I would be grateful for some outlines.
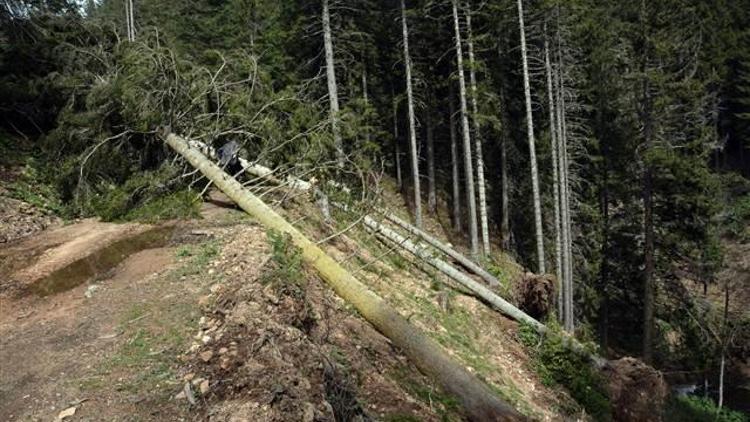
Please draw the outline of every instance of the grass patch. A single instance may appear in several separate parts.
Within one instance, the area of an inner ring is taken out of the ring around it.
[[[521,324],[518,333],[519,340],[527,349],[532,358],[532,366],[539,376],[543,384],[550,386],[562,386],[566,388],[571,396],[597,421],[608,421],[612,419],[611,406],[604,385],[604,380],[589,364],[582,355],[572,351],[563,344],[563,339],[559,326],[551,325],[549,333],[542,338],[534,328],[526,324]]]
[[[456,398],[418,380],[407,370],[403,368],[399,368],[389,373],[389,377],[392,379],[410,394],[423,403],[432,408],[441,419],[446,422],[462,420],[461,415],[461,408],[460,404]],[[408,415],[395,414],[395,415],[386,416],[385,420],[390,421],[403,421],[420,420]]]
[[[198,274],[204,271],[210,261],[218,255],[220,251],[218,242],[212,240],[196,245],[184,245],[177,249],[176,256],[182,261],[182,265],[175,271],[175,275],[179,278],[185,277]]]

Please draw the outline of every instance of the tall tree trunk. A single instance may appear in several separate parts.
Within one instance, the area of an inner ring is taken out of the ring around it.
[[[130,7],[130,25],[131,37],[131,41],[135,41],[136,35],[135,21],[134,14],[134,4],[133,0],[128,0]]]
[[[367,82],[367,69],[366,65],[363,60],[362,84],[363,99],[364,103],[366,109],[369,109],[368,80]],[[366,120],[365,138],[368,143],[370,142],[371,138],[369,127],[369,119]]]
[[[130,0],[124,0],[125,11],[126,31],[127,40],[131,42],[133,41],[131,26],[131,5]]]
[[[724,307],[722,328],[721,351],[720,371],[719,378],[719,389],[718,408],[721,409],[724,401],[724,389],[726,358],[727,348],[729,344],[729,308],[730,294],[729,281],[725,282]]]
[[[557,106],[558,166],[558,170],[560,174],[560,200],[561,222],[562,252],[563,304],[563,325],[566,331],[572,332],[574,328],[573,318],[574,314],[573,305],[572,265],[570,252],[572,240],[569,221],[570,217],[568,178],[566,124],[565,119],[564,86],[562,75],[562,60],[558,56],[557,83]]]
[[[394,150],[395,160],[396,174],[397,184],[400,191],[404,190],[403,189],[403,182],[401,168],[401,158],[399,136],[398,113],[398,102],[396,97],[394,93],[392,93],[393,101],[393,121],[394,143]]]
[[[406,16],[405,0],[401,0],[401,8],[404,50],[404,57],[406,73],[406,79],[409,125],[410,145],[411,163],[414,194],[414,211],[415,225],[421,229],[422,223],[421,200],[421,193],[419,175],[419,166],[417,150],[414,104],[412,87],[411,64],[408,42],[408,30]]]
[[[500,145],[499,144],[500,154],[501,178],[501,216],[500,231],[502,248],[507,252],[510,248],[510,222],[509,199],[510,191],[508,162],[507,157],[506,133],[504,130],[501,134]],[[501,87],[500,96],[501,104],[505,104],[505,98],[504,91]],[[504,113],[501,109],[500,114],[500,121],[505,122]]]
[[[558,281],[558,293],[557,297],[558,305],[558,319],[562,321],[563,317],[564,308],[563,304],[564,296],[562,265],[562,245],[560,203],[560,179],[558,161],[558,139],[556,127],[556,116],[552,72],[552,68],[550,60],[548,36],[546,25],[545,26],[544,52],[546,73],[548,98],[549,123],[551,146],[553,169],[553,191],[555,231],[555,250],[556,254],[555,259],[555,274]]]
[[[331,29],[330,19],[329,0],[323,0],[323,11],[322,16],[323,26],[327,81],[329,98],[331,123],[338,168],[343,168],[345,160],[341,135],[339,125],[339,104],[334,59]]]
[[[452,192],[453,226],[454,230],[461,232],[462,230],[461,218],[460,195],[459,153],[456,133],[455,116],[455,96],[453,84],[449,82],[449,119],[450,131],[451,153],[452,175]]]
[[[643,333],[643,358],[646,363],[652,363],[654,317],[654,278],[655,272],[654,249],[653,204],[653,178],[651,165],[647,162],[644,167],[644,171],[642,179],[642,193],[644,209],[644,220],[643,224],[644,238],[644,284]],[[643,109],[641,118],[643,127],[644,151],[648,151],[652,145],[653,127],[650,88],[647,73],[647,51],[644,51],[642,57],[642,93]],[[647,41],[646,0],[641,0],[640,18],[643,32],[644,49]]]
[[[486,195],[486,188],[484,172],[484,166],[480,128],[478,106],[478,94],[476,78],[475,61],[473,46],[473,38],[471,22],[471,11],[467,6],[465,14],[467,29],[467,42],[469,61],[469,71],[471,92],[472,112],[472,119],[474,123],[474,138],[476,158],[477,180],[479,207],[479,214],[482,242],[483,254],[490,255],[490,246],[488,217]]]
[[[436,193],[435,170],[434,147],[434,122],[430,113],[432,112],[431,106],[425,116],[426,129],[427,165],[428,199],[428,211],[433,214],[436,214],[437,204]]]
[[[529,75],[523,9],[522,0],[517,0],[521,45],[524,85],[524,90],[526,106],[527,133],[529,145],[530,162],[532,183],[532,189],[536,237],[537,255],[537,271],[542,274],[546,272],[545,263],[541,205],[539,187],[537,163],[534,134]]]
[[[476,259],[479,253],[476,205],[471,147],[470,131],[469,127],[466,94],[466,85],[463,64],[462,49],[457,0],[452,0],[455,36],[457,67],[459,78],[459,91],[462,129],[465,176],[468,216],[470,242],[470,246],[472,257]]]
[[[560,76],[561,120],[562,125],[561,138],[562,148],[561,175],[563,182],[561,189],[564,193],[563,200],[564,198],[563,207],[565,211],[562,223],[566,234],[566,241],[563,247],[563,252],[565,265],[564,270],[566,273],[568,297],[568,304],[567,308],[568,314],[568,331],[573,332],[575,328],[575,320],[574,295],[575,291],[573,274],[574,274],[572,247],[573,243],[572,223],[570,199],[571,195],[567,129],[566,106],[564,91],[564,77],[562,60],[560,60]]]

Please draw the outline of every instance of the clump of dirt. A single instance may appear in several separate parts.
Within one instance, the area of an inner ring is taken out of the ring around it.
[[[556,282],[553,276],[549,275],[538,275],[526,271],[515,284],[515,301],[519,308],[537,320],[541,320],[548,315],[554,307],[555,301]]]
[[[614,420],[621,421],[638,421],[649,420],[656,421],[661,420],[661,413],[669,392],[668,387],[662,375],[659,371],[639,360],[631,357],[626,357],[616,360],[610,361],[605,369],[605,375],[608,380],[608,389],[613,411]]]
[[[441,420],[437,414],[438,406],[432,409],[416,399],[396,380],[393,374],[406,375],[424,385],[426,381],[386,339],[353,313],[314,274],[303,267],[297,268],[281,267],[275,244],[272,250],[263,230],[256,226],[246,226],[227,238],[219,258],[209,264],[209,273],[222,275],[211,288],[211,295],[200,299],[205,311],[195,341],[184,356],[183,387],[176,397],[199,408],[209,420],[319,421],[380,419],[393,416],[417,417],[421,420]]]
[[[54,216],[39,210],[31,204],[25,202],[0,195],[0,243],[5,243],[28,236],[54,225],[59,224],[60,219]]]

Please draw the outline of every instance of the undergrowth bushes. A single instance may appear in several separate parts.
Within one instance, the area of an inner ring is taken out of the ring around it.
[[[548,386],[558,385],[563,386],[576,401],[597,421],[603,421],[612,420],[611,407],[602,376],[596,372],[581,354],[572,351],[563,344],[563,339],[559,326],[551,325],[548,333],[542,338],[531,325],[522,324],[518,333],[519,339],[529,352],[532,359],[533,368],[540,377],[542,383]]]

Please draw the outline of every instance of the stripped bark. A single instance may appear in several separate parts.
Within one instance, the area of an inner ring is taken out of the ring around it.
[[[463,143],[464,164],[467,201],[468,219],[470,243],[471,256],[475,258],[479,255],[476,203],[474,185],[474,176],[472,158],[470,132],[468,120],[468,116],[466,96],[466,85],[463,64],[462,49],[457,0],[452,0],[455,36],[455,42],[457,62],[457,67],[459,78],[459,90]]]
[[[272,209],[195,149],[190,147],[184,139],[174,134],[163,134],[166,142],[192,165],[201,172],[244,210],[266,227],[289,235],[294,245],[300,248],[303,260],[318,271],[321,277],[339,296],[352,305],[370,323],[405,353],[420,370],[434,379],[450,394],[458,398],[469,418],[478,421],[509,421],[526,419],[499,398],[488,386],[447,355],[438,344],[412,325],[381,298],[369,289],[309,239],[285,220]]]

